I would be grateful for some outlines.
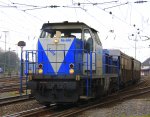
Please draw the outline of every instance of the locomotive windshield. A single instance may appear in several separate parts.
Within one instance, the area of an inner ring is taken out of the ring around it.
[[[56,31],[60,31],[61,33],[61,38],[64,38],[69,37],[81,39],[81,35],[82,33],[81,29],[51,29],[53,30],[47,29],[43,29],[45,30],[42,30],[40,37],[41,38],[52,38],[56,37]]]
[[[98,35],[97,32],[93,31],[93,33],[95,37],[95,39],[98,45],[102,45]]]

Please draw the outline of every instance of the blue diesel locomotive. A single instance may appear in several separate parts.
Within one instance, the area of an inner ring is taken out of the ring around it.
[[[67,103],[72,103],[77,102],[82,99],[98,98],[102,96],[112,92],[118,90],[122,87],[137,81],[140,79],[140,62],[131,57],[124,54],[118,50],[103,50],[102,45],[99,38],[96,30],[83,23],[79,22],[64,22],[60,23],[44,23],[41,30],[41,34],[38,40],[37,46],[37,50],[32,50],[26,51],[26,63],[25,61],[26,69],[26,75],[28,79],[27,88],[31,89],[31,93],[40,103],[44,105],[48,105],[52,103],[62,104]],[[31,68],[28,66],[32,66]]]

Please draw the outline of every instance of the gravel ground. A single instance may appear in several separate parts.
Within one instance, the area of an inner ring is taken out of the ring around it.
[[[83,113],[77,116],[78,117],[150,117],[150,93],[148,94],[146,94],[142,96],[140,96],[136,98],[128,100],[121,102],[116,103],[118,104],[112,105],[108,105],[104,107],[100,108],[101,107],[86,111]]]
[[[118,104],[112,105],[108,105],[104,107],[100,108],[101,107],[86,111],[77,116],[78,117],[150,117],[150,93],[140,96],[137,97],[133,99],[127,100],[120,102],[116,103]],[[144,81],[145,80],[147,81],[145,82],[139,86],[137,87],[141,87],[150,86],[150,78],[146,77],[144,77]]]
[[[5,106],[0,107],[0,117],[4,116],[5,115],[11,114],[22,111],[28,110],[32,108],[36,108],[41,107],[40,103],[39,105],[37,101],[33,100],[34,101],[27,101],[18,103]]]

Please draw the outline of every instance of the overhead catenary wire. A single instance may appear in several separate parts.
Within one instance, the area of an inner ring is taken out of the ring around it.
[[[113,18],[114,17],[123,22],[126,24],[128,24],[130,27],[131,25],[126,22],[123,20],[119,18],[113,14]],[[109,15],[112,15],[112,12],[108,12],[98,6],[96,7],[107,13],[109,13]],[[89,3],[93,3],[89,1],[89,0],[85,0],[88,1]],[[116,37],[117,36],[113,37],[116,38]],[[130,46],[133,47],[133,45]],[[129,43],[129,45],[130,45],[130,44]]]
[[[112,15],[113,14],[114,18],[115,18],[124,23],[130,26],[131,26],[131,25],[127,23],[127,22],[122,19],[118,17],[114,14],[110,11],[107,11],[102,8],[100,8],[100,7],[96,5],[97,8],[110,15]],[[87,2],[92,3],[91,1],[87,0],[85,1],[89,1]],[[126,4],[125,3],[125,5],[126,5]]]
[[[133,8],[136,13],[138,13],[140,17],[144,17],[143,14],[139,11],[139,9],[136,7],[133,6],[133,4],[130,4],[131,8]],[[141,28],[142,30],[139,31],[142,32],[143,34],[141,34],[141,37],[144,37],[145,35],[148,35],[148,37],[150,37],[150,35],[146,33],[144,30],[145,30],[145,27],[143,27],[143,21],[141,21],[142,25]],[[150,24],[148,24],[148,21],[146,25],[146,27],[148,25],[150,26]],[[147,1],[147,2],[150,2],[150,1]],[[134,27],[133,25],[130,25]],[[131,12],[130,13],[131,14]],[[131,22],[131,20],[130,21]],[[142,3],[142,2],[141,3]],[[131,16],[130,16],[131,17]],[[131,18],[130,18],[131,19]]]
[[[12,5],[15,3],[12,2],[9,0],[10,4],[4,3],[6,4],[6,8],[13,8],[19,10],[17,11],[21,11],[26,14],[33,17],[34,18],[38,19],[36,20],[44,21],[42,19],[29,13],[28,13],[21,9],[19,9],[17,5],[16,6]],[[15,5],[16,4],[17,4],[16,2]],[[18,3],[18,4],[19,4],[20,3]],[[22,3],[22,5],[23,5],[23,4]],[[29,4],[29,6],[30,6],[30,5]],[[31,4],[31,6],[32,6],[32,5]]]
[[[117,7],[120,6],[128,4],[128,2],[124,3],[113,6],[108,7],[103,9],[104,10]]]
[[[39,9],[52,8],[57,8],[62,6],[53,5],[49,5],[51,6],[45,6],[37,7],[29,9],[25,9],[21,11],[35,10]]]
[[[88,2],[88,3],[83,2],[85,3],[79,2],[77,3],[72,3],[76,5],[77,4],[79,6],[82,4],[86,5],[87,4],[97,5],[101,4],[99,5],[105,4],[114,3],[115,2],[119,2],[117,1],[111,1],[107,2],[105,2],[97,3],[99,2],[91,3]]]
[[[100,22],[97,18],[88,12],[86,10],[86,13],[92,17],[97,21]],[[113,16],[112,14],[112,12],[109,12],[109,16],[110,15],[112,15],[112,16],[112,17],[116,17],[113,13]],[[102,24],[104,23],[99,23],[102,25],[106,28],[107,27],[108,30],[109,28],[109,30],[111,29],[104,25]],[[88,0],[86,1],[90,2],[92,4],[94,3],[92,3]],[[102,10],[104,11],[105,10],[101,9]],[[125,23],[127,24],[126,21]],[[98,6],[98,8],[99,8],[99,7]],[[105,11],[105,12],[106,12],[107,11]],[[122,20],[121,19],[121,21],[122,21]],[[123,22],[124,22],[124,21],[123,20]],[[114,36],[114,38],[115,38],[115,37]]]
[[[0,10],[0,14],[1,13],[6,17],[8,18],[6,19],[10,20],[6,22],[9,24],[10,26],[10,24],[14,27],[18,26],[16,27],[20,29],[18,30],[24,29],[25,28],[23,24],[18,22],[15,20],[17,18],[15,17],[10,16],[7,12],[3,11]],[[22,20],[21,18],[20,20]],[[28,30],[28,29],[27,28],[27,30]]]
[[[65,6],[56,5],[42,6],[31,5],[27,4],[15,3],[11,2],[12,5],[8,5],[8,4],[2,7],[12,7],[17,8],[20,6],[12,6],[15,5],[21,5],[22,8],[24,6],[25,7],[29,6],[27,7],[31,7],[32,8],[23,9],[19,9],[23,11],[34,10],[40,9],[51,8],[56,8],[60,7],[69,8],[79,8],[83,10],[87,10],[81,7],[78,7],[66,5],[67,6],[63,5]]]
[[[2,1],[0,1],[0,3],[7,5],[9,5],[9,4]]]
[[[27,4],[17,3],[12,2],[9,0],[11,3],[12,4],[24,6],[36,7],[32,9],[26,9],[22,11],[33,10],[35,9],[36,11],[36,9],[49,8],[49,7],[52,8],[56,8],[61,6],[59,6],[55,5],[47,6],[39,7],[41,6]],[[117,2],[119,1],[114,1],[99,3],[93,3],[88,0],[88,3],[91,4],[95,5],[99,4],[103,4],[110,3]],[[61,7],[74,8],[81,8],[81,9],[86,11],[86,9],[84,9],[81,7],[67,6],[62,6]],[[42,21],[41,19],[26,12],[25,13],[32,16],[33,16],[33,17],[41,20]],[[112,15],[115,17],[116,17],[114,14]],[[111,13],[113,12],[109,12],[109,14]],[[121,19],[120,19],[121,21],[123,20]],[[20,8],[19,10],[21,10]],[[127,1],[127,3],[128,3],[128,2]],[[83,2],[83,4],[84,4],[84,3]],[[125,2],[125,4],[126,4],[126,3]],[[122,4],[121,3],[121,5],[122,5]],[[9,4],[9,6],[10,6],[10,5]],[[37,8],[37,7],[38,7],[39,8]]]
[[[86,13],[96,21],[105,28],[108,29],[109,29],[107,26],[102,23],[101,23],[99,19],[96,18],[98,17],[96,17],[88,12],[89,11],[84,12]]]
[[[36,5],[25,4],[19,3],[11,2],[12,4],[24,6],[33,7],[41,7]]]
[[[61,7],[74,8],[81,8],[81,9],[86,11],[87,10],[81,7],[67,6],[57,6],[57,5],[43,6],[43,7],[35,5],[25,4],[12,2],[9,0],[12,4],[24,6],[34,7],[36,8],[30,9],[25,9],[22,11],[33,10],[45,8],[54,8]],[[112,2],[116,3],[119,1],[112,1],[100,3],[95,3],[97,2],[93,3],[88,0],[87,1],[89,2],[87,3],[80,3],[81,4],[90,4],[94,5],[103,4],[114,3]],[[100,7],[100,9],[104,11],[109,8],[113,8],[115,6],[111,6],[113,7],[110,7],[102,9]],[[115,17],[121,21],[123,21],[125,24],[126,22],[121,19],[113,14],[114,16]],[[116,7],[120,5],[130,4],[128,3],[130,2],[125,2],[127,3],[121,3],[123,4],[116,5]],[[74,3],[72,4],[76,4],[78,3]],[[78,4],[79,6],[79,2]]]
[[[16,8],[18,6],[10,6],[4,5],[0,5],[0,8]]]
[[[74,8],[75,14],[76,16],[76,20],[79,21],[78,18],[76,8]],[[72,4],[75,3],[73,2],[75,1],[71,0]]]
[[[36,16],[31,14],[32,13],[25,12],[27,11],[34,10],[38,10],[48,8],[56,8],[60,7],[67,8],[78,8],[84,10],[85,11],[87,10],[81,7],[71,6],[66,6],[68,5],[64,6],[54,5],[45,6],[41,6],[26,4],[16,3],[12,2],[9,0],[11,3],[11,5],[7,4],[7,7],[12,7],[17,9],[18,10],[22,11],[28,15],[29,15],[41,21],[44,21],[42,19]],[[29,7],[31,8],[26,8],[20,9],[19,7],[21,4],[21,7]],[[13,6],[14,4],[15,6],[16,7]],[[16,6],[17,5],[19,6]]]
[[[9,0],[11,3],[16,5],[17,4],[23,6],[37,7],[40,7],[36,5],[24,4],[18,3],[14,3]],[[99,4],[103,4],[115,2],[119,2],[117,1],[113,1],[101,3],[93,3],[88,0],[88,3],[91,4],[95,5]],[[80,8],[84,10],[86,10],[81,7],[65,6],[63,6],[61,7],[74,8]],[[60,7],[60,6],[52,5],[50,6],[44,6],[43,8],[49,7],[53,8],[54,7]],[[24,13],[27,13],[28,15],[32,15],[26,12]],[[129,3],[127,2],[125,3],[123,4],[125,4]],[[116,17],[114,14],[112,15],[115,17]],[[38,17],[34,16],[32,16],[36,18]],[[36,9],[41,9],[39,8],[35,8]],[[32,10],[30,9],[25,9],[28,10]],[[113,12],[109,12],[109,14],[111,13]],[[121,21],[123,21],[122,18]],[[121,3],[120,5],[122,5]],[[84,4],[84,3],[83,2],[83,4]],[[10,6],[10,5],[9,4],[9,6]],[[42,8],[42,7],[41,6],[41,8]],[[19,10],[20,10],[20,9],[19,8]],[[101,8],[101,10],[102,10],[102,9]],[[34,8],[33,8],[33,9],[34,9]]]
[[[107,29],[111,30],[110,29],[110,28],[106,26],[102,23],[101,24],[100,20],[96,19],[98,18],[88,12],[87,10],[86,12],[87,14],[99,23]],[[125,40],[125,42],[133,48],[135,47],[129,43]],[[114,40],[116,37],[116,35],[114,35]],[[109,13],[111,15],[112,15],[110,11]],[[115,15],[111,16],[114,17],[114,16]]]
[[[31,8],[31,9],[18,9],[23,11],[27,11],[27,10],[37,10],[37,9],[43,9],[43,8],[58,8],[58,7],[64,7],[64,8],[79,8],[83,10],[86,11],[87,10],[81,7],[75,7],[75,6],[58,6],[58,5],[50,5],[50,6],[44,6],[42,7],[43,6],[29,5],[29,4],[13,3],[13,2],[10,3],[15,4],[15,5],[17,4],[22,6],[30,6],[30,7],[35,7],[35,8]],[[91,4],[97,5],[97,4],[106,4],[106,3],[118,2],[118,1],[110,1],[110,2],[104,2],[104,3],[93,3],[88,0],[87,0]],[[119,20],[124,22],[123,20],[115,16],[115,15],[113,14],[117,19],[119,19]],[[105,10],[100,8],[102,10],[108,13],[107,11],[104,10]],[[128,2],[127,3],[124,3],[124,5],[127,4]],[[16,9],[17,7],[15,7]],[[123,5],[123,4],[120,4]],[[8,6],[9,7],[10,5]],[[110,11],[109,14],[110,14]],[[74,3],[73,3],[74,4]],[[83,3],[82,4],[83,4]],[[99,8],[99,7],[98,8]],[[106,8],[105,8],[106,9]],[[28,14],[28,13],[27,13]],[[31,15],[31,14],[30,14]],[[35,17],[35,16],[34,16]],[[38,18],[39,19],[39,18]]]
[[[132,24],[130,23],[128,23],[124,20],[116,16],[113,12],[105,10],[109,8],[115,8],[112,6],[107,8],[103,8],[105,9],[99,7],[97,3],[95,6],[99,9],[105,12],[110,15],[113,14],[114,18],[115,18],[124,23],[127,24],[127,25],[132,27]],[[124,5],[131,4],[135,2],[124,2],[126,3],[122,3],[115,6],[115,7],[119,7],[121,4],[121,6]],[[94,3],[89,0],[85,0],[90,4],[96,4]],[[117,2],[118,2],[118,1],[117,0]]]
[[[106,11],[106,9],[120,6],[125,5],[130,3],[131,5],[131,2],[127,2],[125,3],[124,3],[117,5],[109,7],[103,9],[98,6],[96,7],[110,14],[111,15],[112,13],[114,17],[122,22],[126,24],[132,28],[133,25],[131,24],[131,20],[130,21],[130,23],[128,23],[124,20],[118,17],[111,12]],[[85,1],[87,1],[91,4],[93,4],[91,1],[87,0]],[[131,19],[131,13],[130,14],[130,19]],[[141,38],[141,37],[140,36],[140,38]]]
[[[148,2],[149,1],[140,0],[139,1],[135,1],[134,3],[138,3],[139,4]]]
[[[43,22],[44,21],[40,18],[27,12],[23,11],[21,11],[28,15],[38,20]]]

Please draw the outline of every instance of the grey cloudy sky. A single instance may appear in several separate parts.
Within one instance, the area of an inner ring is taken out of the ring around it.
[[[84,22],[85,23],[99,31],[99,35],[103,45],[103,48],[113,48],[119,49],[123,52],[131,56],[135,57],[135,38],[136,40],[136,56],[138,60],[143,61],[149,57],[150,57],[150,47],[149,49],[150,42],[150,38],[149,40],[150,34],[150,12],[149,14],[150,8],[150,1],[140,1],[141,3],[137,3],[139,1],[133,0],[73,0],[16,0],[0,0],[0,47],[5,50],[5,35],[4,31],[8,31],[6,34],[7,38],[7,42],[6,47],[7,51],[10,47],[11,49],[17,51],[15,52],[20,52],[18,47],[16,46],[17,42],[21,40],[25,41],[27,45],[24,49],[35,49],[37,40],[40,33],[40,29],[43,23],[48,22],[78,21]]]

